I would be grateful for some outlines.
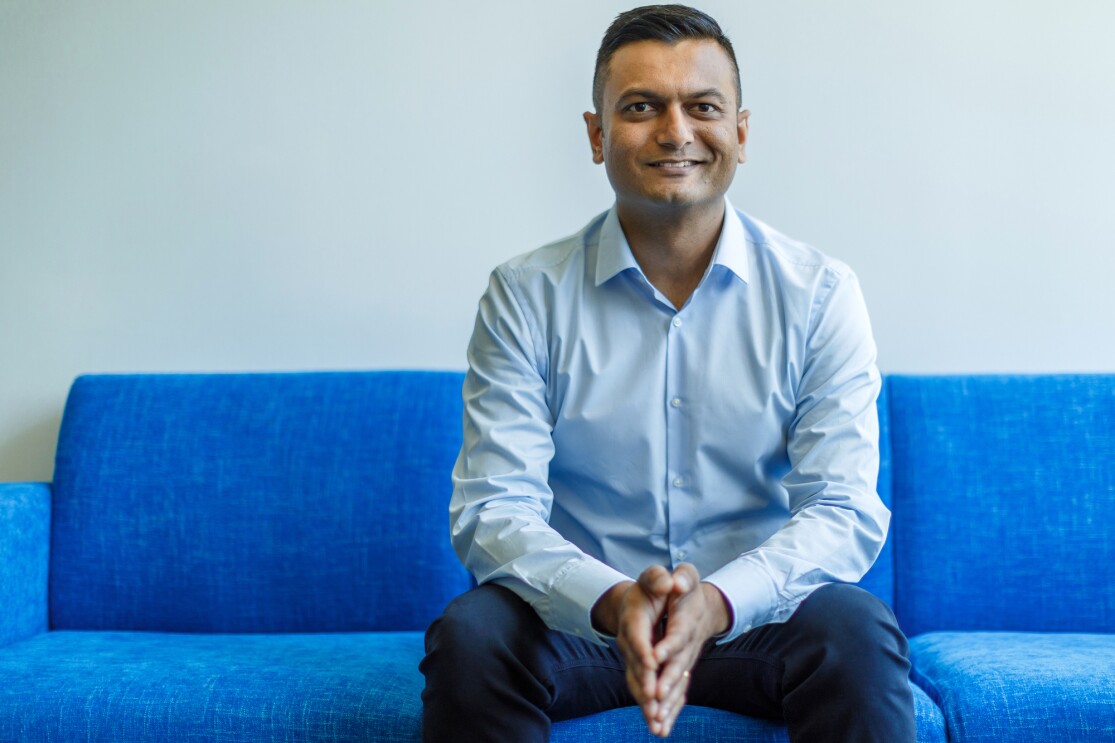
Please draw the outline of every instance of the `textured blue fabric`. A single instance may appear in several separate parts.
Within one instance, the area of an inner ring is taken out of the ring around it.
[[[918,636],[910,644],[916,679],[944,709],[951,741],[958,743],[1098,743],[1115,741],[1115,636],[1094,634],[955,632],[936,632]]]
[[[879,456],[880,462],[877,486],[877,491],[883,503],[893,510],[888,384],[885,376],[877,405],[879,424]],[[873,566],[858,584],[878,597],[893,609],[894,605],[894,569],[893,558],[894,529],[892,524],[885,543]]]
[[[416,667],[422,652],[422,633],[326,633],[295,635],[227,635],[54,631],[0,649],[0,741],[221,741],[225,743],[256,743],[260,741],[377,741],[385,743],[419,742],[422,677]]]
[[[416,667],[423,651],[421,633],[348,633],[219,635],[130,632],[54,631],[0,649],[0,740],[88,742],[138,740],[182,741],[219,740],[231,743],[263,741],[366,741],[419,743],[422,679]],[[683,713],[670,740],[674,743],[786,741],[785,726],[705,708],[689,708]],[[650,740],[637,708],[626,708],[554,725],[554,743],[581,743]],[[922,691],[914,689],[921,743],[944,741],[943,716]]]
[[[158,631],[271,632],[423,629],[469,582],[447,542],[449,474],[460,443],[461,374],[433,372],[365,372],[292,374],[91,376],[79,378],[71,390],[60,434],[54,488],[50,597],[52,627],[64,629],[136,629]]]
[[[777,722],[744,717],[728,712],[702,707],[688,706],[682,711],[668,740],[672,743],[787,743],[789,739],[785,725]],[[662,739],[653,736],[648,732],[640,710],[635,707],[628,707],[554,724],[550,743],[582,743],[589,741],[608,743],[644,741],[648,743],[660,743]],[[945,743],[946,739],[944,717],[940,709],[919,687],[912,685],[918,734],[918,743]]]
[[[897,615],[908,636],[934,630],[977,630],[1115,632],[1115,447],[1115,375],[1050,376],[890,377],[888,383],[892,448]]]
[[[47,602],[51,497],[50,485],[43,483],[0,483],[0,647],[47,629]]]

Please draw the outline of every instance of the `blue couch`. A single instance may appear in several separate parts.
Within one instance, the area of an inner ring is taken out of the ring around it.
[[[447,544],[449,475],[460,438],[460,374],[432,372],[301,373],[297,374],[85,376],[74,382],[63,417],[53,483],[0,484],[0,741],[220,740],[229,741],[418,741],[420,733],[422,631],[451,598],[471,585]],[[1115,376],[973,377],[888,377],[880,400],[883,463],[879,490],[895,512],[889,545],[862,584],[890,603],[912,642],[919,741],[1112,741],[1115,734]],[[690,706],[671,737],[678,741],[786,741],[783,725]],[[554,725],[553,741],[649,741],[637,710],[627,708]]]

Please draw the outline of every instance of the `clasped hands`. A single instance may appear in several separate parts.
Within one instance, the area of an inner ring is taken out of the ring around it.
[[[647,568],[636,581],[625,581],[614,586],[599,599],[592,611],[593,624],[601,631],[614,635],[625,660],[627,685],[641,708],[650,731],[659,737],[667,737],[685,703],[692,669],[698,660],[705,643],[711,638],[728,630],[730,616],[725,599],[714,585],[701,582],[697,569],[692,564],[682,563],[672,573],[658,564]]]

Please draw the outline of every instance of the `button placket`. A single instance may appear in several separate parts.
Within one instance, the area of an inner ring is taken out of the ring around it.
[[[679,540],[685,540],[684,532],[676,530],[674,522],[679,518],[683,519],[686,499],[684,489],[688,484],[686,476],[691,463],[686,460],[685,442],[686,438],[687,414],[684,396],[686,363],[682,330],[685,321],[676,313],[670,317],[666,326],[668,347],[666,383],[666,474],[667,478],[666,501],[667,539],[671,561],[675,566],[689,557],[689,551],[680,548]]]

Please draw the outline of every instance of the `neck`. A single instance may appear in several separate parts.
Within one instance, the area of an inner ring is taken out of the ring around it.
[[[723,223],[725,212],[724,202],[721,198],[715,204],[689,207],[683,210],[672,209],[648,212],[617,204],[617,216],[633,254],[650,283],[667,297],[677,310],[683,306],[700,281],[711,260]]]

